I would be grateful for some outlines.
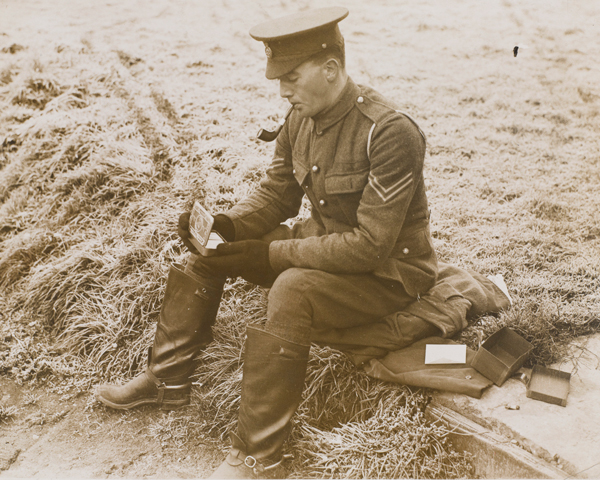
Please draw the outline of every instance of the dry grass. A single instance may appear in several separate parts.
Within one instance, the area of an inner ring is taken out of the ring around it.
[[[8,421],[16,416],[18,411],[17,407],[13,406],[7,406],[0,403],[0,424]]]
[[[444,427],[433,425],[425,420],[422,410],[425,405],[423,396],[411,395],[405,391],[388,388],[363,421],[348,421],[332,429],[323,430],[306,424],[300,426],[300,438],[294,447],[297,457],[294,463],[296,469],[292,478],[464,478],[472,475],[468,456],[454,452],[447,438],[448,432]]]
[[[266,12],[247,1],[229,10],[225,2],[201,6],[191,3],[176,12],[167,9],[139,22],[120,22],[109,30],[119,46],[89,38],[60,44],[2,38],[0,65],[0,372],[22,381],[44,381],[85,390],[98,381],[128,378],[143,369],[170,264],[183,261],[184,252],[175,232],[176,218],[197,198],[213,211],[224,211],[256,187],[265,170],[272,147],[253,140],[253,134],[283,108],[275,87],[263,80],[263,52],[244,35],[249,25],[263,19]],[[600,95],[593,66],[600,61],[599,40],[587,21],[598,16],[590,7],[575,9],[555,23],[557,12],[533,1],[529,17],[507,2],[487,7],[467,2],[411,10],[382,0],[377,6],[349,0],[351,14],[343,26],[349,48],[348,65],[354,80],[371,85],[393,98],[416,118],[430,140],[426,172],[435,245],[442,259],[486,273],[503,273],[516,305],[499,316],[479,318],[460,338],[474,347],[477,329],[486,336],[508,324],[535,345],[531,362],[547,364],[561,359],[573,337],[597,332],[600,326],[600,203],[596,188],[600,179]],[[426,396],[373,381],[353,368],[344,356],[330,349],[314,348],[294,442],[299,451],[293,467],[305,476],[375,476],[380,475],[457,476],[468,474],[443,442],[444,434],[425,423],[410,402],[426,403]],[[264,294],[239,281],[228,284],[215,332],[216,342],[202,353],[193,407],[156,425],[153,436],[174,446],[192,436],[220,444],[234,422],[239,399],[240,357],[245,322],[264,321]],[[376,466],[358,452],[368,443],[407,442],[392,455],[382,451]],[[521,31],[529,48],[515,60],[505,38]],[[274,16],[296,8],[282,1],[269,7]],[[72,11],[81,19],[91,17],[83,3]],[[346,455],[349,461],[334,466],[332,457]],[[389,18],[402,18],[403,28],[390,25]],[[420,444],[408,433],[423,432]],[[205,32],[191,41],[188,32]],[[494,26],[480,36],[482,24]]]

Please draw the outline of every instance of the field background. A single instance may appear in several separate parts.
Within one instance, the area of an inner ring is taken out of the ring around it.
[[[37,454],[22,454],[11,469],[21,476],[70,473],[91,476],[203,476],[219,462],[236,402],[237,348],[246,320],[261,322],[265,295],[240,281],[228,284],[217,333],[221,346],[207,352],[204,359],[217,358],[228,392],[209,384],[215,370],[201,368],[192,408],[172,415],[149,411],[116,415],[93,404],[89,391],[100,381],[126,379],[143,369],[170,263],[183,261],[185,252],[176,234],[176,218],[198,198],[214,212],[224,211],[254,188],[268,165],[273,146],[253,139],[259,127],[271,127],[287,106],[278,96],[278,83],[264,79],[265,48],[247,35],[249,28],[262,20],[308,8],[344,4],[352,13],[340,26],[346,39],[348,72],[357,83],[369,84],[392,99],[415,118],[428,137],[426,172],[434,241],[442,260],[490,274],[503,273],[516,305],[498,317],[479,318],[461,337],[473,347],[478,330],[486,337],[503,325],[510,325],[535,345],[533,361],[544,364],[562,359],[563,348],[574,336],[598,331],[600,323],[600,4],[588,1],[369,1],[173,0],[100,2],[5,0],[0,1],[0,369],[3,391],[0,407],[0,429],[19,449]],[[329,444],[315,448],[322,433],[358,416],[343,413],[353,400],[348,390],[356,381],[369,399],[370,413],[359,421],[387,417],[402,396],[400,409],[426,402],[427,395],[368,383],[333,352],[314,349],[315,385],[302,412],[299,442],[313,465],[325,457],[321,470],[299,470],[305,475],[336,474],[329,459],[344,454]],[[68,415],[59,414],[69,405],[81,443],[24,441],[33,425],[46,435],[39,413],[47,407],[46,424],[59,426]],[[407,476],[451,476],[451,471],[425,465],[426,454]],[[307,418],[335,393],[324,422],[313,426]],[[344,388],[318,375],[326,366],[351,386]],[[376,476],[376,470],[364,466],[344,476]],[[218,430],[204,435],[216,415]],[[417,422],[406,430],[431,427]],[[56,461],[57,450],[71,460]]]

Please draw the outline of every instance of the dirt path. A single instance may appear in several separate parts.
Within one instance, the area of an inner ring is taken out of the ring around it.
[[[171,437],[176,430],[169,423],[170,417],[168,413],[149,408],[142,408],[133,412],[119,413],[109,411],[91,401],[88,395],[59,394],[50,392],[48,388],[37,388],[33,386],[20,387],[10,380],[0,378],[1,401],[4,406],[14,406],[19,409],[17,414],[3,423],[0,428],[0,476],[12,478],[79,478],[139,477],[152,478],[203,478],[209,475],[218,455],[203,443],[199,449],[199,442],[180,444]]]
[[[578,123],[571,123],[555,109],[583,102],[597,106],[600,51],[600,32],[597,8],[589,1],[482,2],[475,0],[445,2],[429,1],[412,4],[390,0],[336,2],[255,0],[186,1],[182,0],[78,2],[74,0],[3,0],[0,4],[0,47],[23,45],[33,54],[49,45],[85,48],[95,52],[116,52],[130,73],[130,105],[142,109],[149,100],[164,106],[165,126],[181,134],[201,124],[205,139],[227,127],[238,132],[242,142],[249,142],[260,126],[283,110],[284,103],[277,95],[277,84],[264,80],[264,50],[246,35],[250,26],[267,18],[304,8],[343,3],[352,13],[342,26],[348,44],[348,68],[356,82],[367,83],[397,99],[407,111],[416,112],[433,148],[429,155],[461,149],[461,158],[472,170],[470,180],[459,180],[458,160],[432,158],[431,165],[441,177],[450,179],[432,184],[430,198],[433,204],[451,188],[480,187],[487,182],[503,178],[504,170],[518,168],[518,160],[510,164],[517,138],[505,138],[512,130],[528,125],[530,108],[547,109],[547,120],[565,137],[576,135],[576,142],[557,146],[557,155],[574,155],[568,168],[560,163],[556,172],[575,184],[580,195],[592,195],[597,185],[577,180],[589,159],[576,155],[580,144],[587,143],[587,151],[597,151],[600,141]],[[0,425],[0,476],[20,478],[107,478],[111,477],[184,478],[205,477],[216,465],[220,456],[201,438],[194,444],[180,442],[189,426],[176,424],[174,416],[148,408],[126,413],[112,412],[94,404],[90,392],[75,396],[56,388],[16,385],[12,380],[0,378],[1,405],[18,409]],[[506,195],[526,193],[526,182],[535,172],[526,170],[517,174],[517,182],[504,187]],[[522,154],[548,150],[548,144],[532,142],[519,148]],[[467,119],[458,117],[465,104],[483,106]],[[495,156],[500,162],[471,163],[475,151],[480,157]],[[464,216],[480,214],[476,202],[463,211]],[[440,220],[452,206],[437,205]],[[522,45],[517,62],[511,51],[516,44]],[[268,158],[270,146],[261,146],[258,151]],[[504,211],[486,211],[486,215],[506,215]],[[503,234],[510,233],[509,220]]]

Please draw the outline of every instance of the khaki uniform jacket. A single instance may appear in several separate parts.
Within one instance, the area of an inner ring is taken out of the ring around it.
[[[278,137],[273,160],[264,179],[257,190],[227,213],[234,223],[236,240],[260,238],[299,212],[305,194],[312,205],[310,218],[294,225],[290,239],[272,241],[269,251],[271,265],[277,272],[293,267],[317,269],[333,273],[373,273],[380,277],[400,282],[411,296],[416,297],[434,286],[438,268],[429,230],[429,214],[423,176],[425,137],[413,121],[397,111],[391,103],[372,89],[357,85],[348,78],[348,83],[335,104],[314,118],[303,118],[293,111]]]

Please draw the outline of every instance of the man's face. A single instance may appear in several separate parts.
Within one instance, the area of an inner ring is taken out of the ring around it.
[[[308,60],[287,74],[278,78],[280,85],[280,95],[291,103],[302,117],[312,117],[328,107],[331,101],[329,91],[331,87],[327,79],[327,71],[326,64],[322,63],[318,63]]]

